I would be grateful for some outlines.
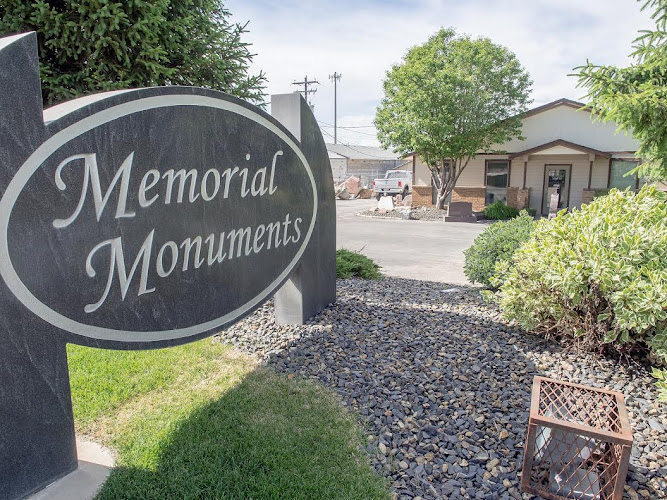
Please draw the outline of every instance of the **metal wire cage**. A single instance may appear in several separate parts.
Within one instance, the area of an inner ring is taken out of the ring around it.
[[[623,395],[617,392],[592,388],[536,376],[533,382],[528,430],[526,439],[521,482],[521,490],[549,499],[574,499],[583,500],[604,499],[621,500],[632,447],[632,434],[627,415]]]

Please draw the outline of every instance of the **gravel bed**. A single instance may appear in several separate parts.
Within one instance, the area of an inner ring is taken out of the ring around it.
[[[317,379],[340,395],[344,405],[359,415],[367,437],[367,449],[377,472],[388,478],[395,498],[530,498],[519,492],[520,471],[533,375],[542,375],[584,384],[618,390],[625,394],[635,441],[624,499],[667,498],[667,405],[656,403],[655,389],[648,371],[640,365],[623,365],[573,353],[534,336],[521,333],[503,322],[494,306],[483,303],[476,289],[414,280],[387,278],[378,281],[338,280],[338,301],[304,326],[278,326],[273,319],[273,307],[270,303],[219,335],[219,339],[262,357],[268,365],[279,372]]]
[[[446,211],[437,209],[430,207],[421,207],[410,210],[410,220],[443,221],[443,217],[446,215]],[[398,206],[395,210],[383,213],[382,213],[376,209],[360,212],[360,215],[368,217],[389,218],[399,219],[404,218],[401,214],[401,211],[407,207]]]

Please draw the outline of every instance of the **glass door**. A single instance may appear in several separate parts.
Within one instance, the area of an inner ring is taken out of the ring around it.
[[[550,205],[553,195],[557,195],[557,210],[568,208],[569,198],[569,188],[571,165],[552,165],[546,164],[545,168],[542,215],[547,215],[550,211]]]

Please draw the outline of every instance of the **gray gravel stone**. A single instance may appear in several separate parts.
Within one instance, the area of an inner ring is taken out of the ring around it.
[[[518,489],[533,375],[540,375],[624,392],[635,440],[624,498],[665,498],[667,457],[667,413],[663,404],[657,403],[653,381],[646,368],[578,354],[519,331],[504,322],[495,308],[482,300],[477,289],[458,286],[456,292],[442,294],[450,285],[403,279],[386,278],[378,281],[338,280],[338,301],[302,327],[275,325],[271,303],[218,335],[218,339],[261,357],[267,365],[279,372],[315,379],[340,394],[343,405],[357,414],[368,436],[369,459],[377,471],[387,477],[397,498],[523,498]]]

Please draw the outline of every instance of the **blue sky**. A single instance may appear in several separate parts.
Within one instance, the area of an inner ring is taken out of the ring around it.
[[[232,14],[232,20],[241,23],[249,22],[245,41],[250,42],[255,55],[253,71],[263,70],[269,79],[267,89],[268,94],[293,92],[296,87],[290,84],[307,76],[319,80],[318,92],[311,97],[317,119],[323,124],[333,124],[334,106],[333,85],[328,77],[335,71],[343,75],[338,87],[338,125],[349,129],[338,128],[339,142],[364,145],[377,145],[374,128],[369,128],[382,95],[382,79],[392,64],[398,62],[410,47],[420,44],[441,27],[454,27],[459,33],[488,37],[514,51],[534,81],[532,95],[533,107],[563,97],[580,100],[585,92],[576,87],[576,78],[567,76],[573,68],[589,60],[599,64],[628,65],[632,42],[638,30],[652,27],[648,12],[640,12],[640,4],[632,0],[441,0],[387,1],[357,0],[330,1],[320,0],[226,0],[225,4]],[[331,127],[323,125],[326,140],[333,142],[326,134],[334,134]]]

